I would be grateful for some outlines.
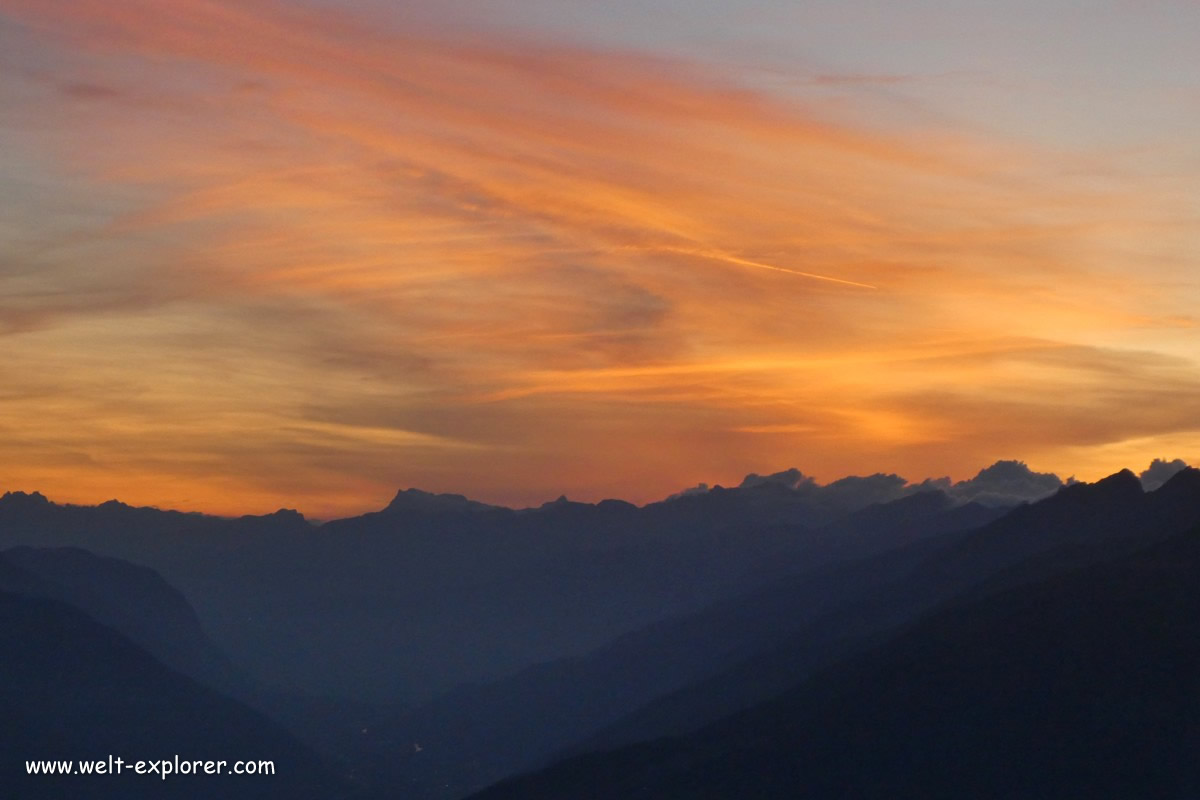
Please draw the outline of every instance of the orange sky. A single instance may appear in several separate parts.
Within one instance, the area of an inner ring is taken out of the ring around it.
[[[729,66],[623,47],[381,21],[372,12],[229,0],[0,0],[0,176],[3,180],[0,269],[0,488],[39,490],[63,502],[108,499],[222,513],[264,512],[285,505],[322,518],[380,507],[398,487],[415,486],[523,506],[552,498],[653,500],[699,481],[725,482],[794,465],[825,480],[867,471],[960,478],[1001,457],[1088,479],[1161,456],[1200,459],[1200,374],[1196,361],[1196,196],[1179,174],[1142,155],[1123,159],[1102,148],[1048,146],[915,110],[852,85],[839,95],[770,92]]]

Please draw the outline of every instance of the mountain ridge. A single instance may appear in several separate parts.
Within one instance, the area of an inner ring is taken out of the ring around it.
[[[1132,551],[1024,586],[950,604],[927,615],[893,639],[813,675],[778,697],[679,737],[577,756],[538,772],[506,781],[472,796],[478,800],[626,797],[646,798],[797,797],[897,798],[1012,797],[1191,797],[1200,787],[1200,772],[1193,755],[1200,741],[1200,594],[1200,525]]]

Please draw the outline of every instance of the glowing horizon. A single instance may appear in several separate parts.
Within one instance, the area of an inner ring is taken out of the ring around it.
[[[736,36],[699,49],[649,13],[637,42],[555,17],[538,0],[515,0],[505,25],[465,0],[439,15],[415,6],[216,0],[0,0],[0,175],[6,188],[0,203],[0,337],[4,350],[0,411],[0,490],[36,490],[64,502],[123,502],[226,514],[263,513],[285,505],[322,519],[374,509],[405,485],[522,507],[553,498],[654,500],[691,486],[794,466],[825,481],[865,472],[962,479],[1000,458],[1087,481],[1161,457],[1200,461],[1200,350],[1197,338],[1200,156],[1192,140],[1200,88],[1181,66],[1170,19],[1111,10],[1091,35],[1129,36],[1146,62],[1115,81],[1101,51],[1074,44],[1032,53],[1036,74],[1019,72],[982,7],[959,10],[989,62],[950,47],[933,66],[914,53],[849,48],[856,32],[868,42],[886,11],[866,2],[811,14],[812,29],[847,30],[840,69],[774,45],[749,58]],[[1107,105],[1080,105],[1079,119],[1052,119],[1046,110],[1063,94],[1137,103],[1145,128],[1113,125]],[[910,18],[913,35],[944,44],[936,3],[920,3]],[[704,5],[698,21],[724,31],[722,10]],[[747,0],[766,20],[801,13]],[[1017,84],[1030,110],[1007,106]]]

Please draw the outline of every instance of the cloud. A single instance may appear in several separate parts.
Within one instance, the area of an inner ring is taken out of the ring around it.
[[[707,483],[701,482],[695,486],[687,488],[666,497],[664,502],[668,502],[682,498],[692,496],[706,494],[712,489]]]
[[[869,98],[805,104],[752,89],[723,69],[639,53],[482,32],[467,37],[429,20],[405,30],[337,8],[248,0],[112,0],[0,0],[0,14],[21,26],[23,45],[5,53],[0,96],[5,101],[0,228],[11,245],[0,263],[0,326],[16,399],[4,412],[0,480],[32,474],[55,496],[86,501],[86,488],[139,503],[227,501],[235,512],[301,504],[289,491],[319,499],[318,517],[375,505],[400,485],[479,494],[492,501],[529,505],[557,495],[648,499],[711,475],[735,475],[803,453],[814,476],[863,472],[957,475],[1014,450],[1042,465],[1139,437],[1167,437],[1195,429],[1200,371],[1178,354],[1189,293],[1162,289],[1158,255],[1139,248],[1148,229],[1156,242],[1192,228],[1151,210],[1173,208],[1156,186],[1064,178],[1082,164],[946,128],[913,134],[846,122],[873,118]],[[846,488],[883,499],[897,490],[887,473]],[[824,84],[892,83],[891,77],[849,73]]]
[[[792,490],[809,489],[817,486],[813,478],[805,476],[798,468],[790,468],[790,469],[764,476],[753,473],[748,474],[739,485],[739,489],[749,489],[766,486],[778,486]]]
[[[116,88],[101,84],[82,81],[67,83],[61,86],[61,91],[70,98],[85,100],[111,100],[123,97],[123,93]]]
[[[915,76],[895,74],[825,73],[814,75],[800,82],[817,86],[857,86],[861,85],[878,86],[889,86],[907,83],[917,79]]]
[[[825,486],[822,492],[823,497],[835,504],[850,509],[856,509],[875,504],[882,504],[892,502],[912,493],[914,489],[905,478],[895,474],[878,473],[868,476],[849,476],[832,482]]]
[[[1057,475],[1050,473],[1039,473],[1032,470],[1023,462],[1015,460],[997,462],[982,470],[970,479],[951,484],[947,481],[930,483],[961,502],[973,502],[988,506],[1005,506],[1037,501],[1055,493],[1065,484]]]
[[[1145,351],[1048,343],[1034,343],[972,355],[967,353],[939,361],[938,372],[943,368],[974,378],[969,384],[964,381],[950,391],[932,392],[925,390],[897,394],[883,402],[903,413],[941,419],[948,434],[993,442],[1007,436],[1014,451],[1033,454],[1064,446],[1094,446],[1175,432],[1195,431],[1200,407],[1200,370],[1191,359]]]
[[[1159,488],[1178,472],[1188,467],[1188,463],[1181,459],[1168,460],[1156,458],[1144,472],[1139,475],[1143,488],[1147,491],[1153,491]]]

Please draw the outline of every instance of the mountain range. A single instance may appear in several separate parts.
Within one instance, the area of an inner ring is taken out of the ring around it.
[[[937,665],[938,647],[964,655],[1003,635],[1022,656],[1028,689],[1043,680],[1034,667],[1051,632],[1022,651],[1021,628],[996,621],[1039,591],[1064,603],[1073,590],[1099,592],[1081,577],[1147,569],[1200,526],[1200,472],[1159,461],[1139,477],[1125,470],[1092,485],[1035,473],[1018,462],[1000,462],[969,481],[912,483],[883,474],[821,485],[794,470],[748,478],[735,488],[700,487],[640,508],[616,500],[589,504],[560,500],[518,511],[452,496],[404,490],[382,511],[315,526],[295,512],[231,519],[106,503],[96,507],[60,506],[37,494],[6,493],[0,508],[0,587],[12,608],[0,635],[31,641],[29,665],[13,662],[12,686],[29,686],[57,658],[70,658],[70,640],[86,641],[95,676],[61,673],[81,709],[49,703],[58,717],[82,722],[67,750],[96,744],[103,714],[119,714],[141,732],[182,725],[182,715],[137,716],[167,694],[214,711],[207,735],[236,723],[294,762],[318,796],[460,798],[501,781],[483,797],[684,797],[744,786],[751,796],[787,796],[787,786],[818,796],[878,796],[872,785],[903,796],[944,796],[962,781],[931,765],[906,785],[899,755],[855,777],[850,758],[783,754],[807,730],[841,720],[833,706],[817,703],[837,683],[850,746],[872,729],[868,687],[844,690],[845,674],[878,676],[902,644],[918,641],[934,675],[947,668],[962,678],[962,703],[987,690],[964,668]],[[745,753],[762,780],[738,784],[747,719],[765,731]],[[36,703],[21,707],[14,694],[5,702],[31,720],[29,742],[39,742]],[[119,688],[114,706],[85,699],[106,681]],[[900,705],[878,729],[899,737],[896,720],[922,709]],[[211,739],[182,737],[180,751],[212,749]],[[1161,787],[1187,778],[1164,759]],[[120,675],[150,675],[142,696]],[[39,627],[72,633],[43,640],[32,634]],[[929,711],[930,740],[947,735]],[[45,681],[28,696],[46,699],[51,685]],[[1151,645],[1118,637],[1112,647]],[[1139,687],[1149,708],[1162,699]],[[1023,796],[1047,796],[1015,781]],[[983,729],[1011,723],[987,716]],[[895,691],[923,696],[917,683]],[[1087,672],[1090,650],[1074,668]]]
[[[1138,541],[1116,540],[1099,559],[1073,548],[1080,561],[1061,572],[1051,572],[1044,560],[999,577],[990,587],[942,605],[881,642],[816,671],[769,699],[683,734],[571,757],[532,775],[510,780],[475,796],[483,800],[507,798],[824,798],[1195,797],[1200,790],[1200,768],[1195,758],[1200,735],[1200,526],[1162,536],[1130,531]],[[1194,503],[1200,475],[1192,473],[1186,481]],[[1050,560],[1063,566],[1053,549]]]

